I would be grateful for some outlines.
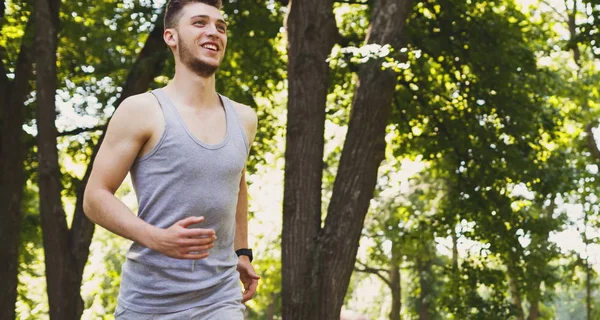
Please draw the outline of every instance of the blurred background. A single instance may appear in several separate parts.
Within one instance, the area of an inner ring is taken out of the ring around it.
[[[285,204],[284,190],[295,190],[292,182],[316,176],[305,167],[285,164],[302,162],[304,155],[285,151],[286,147],[298,150],[297,138],[312,132],[325,141],[315,145],[317,164],[318,190],[299,189],[317,194],[316,214],[324,234],[336,229],[335,219],[351,222],[359,240],[338,248],[345,258],[323,257],[323,269],[337,261],[347,266],[337,279],[325,274],[316,280],[306,276],[305,283],[329,280],[341,286],[333,312],[343,319],[600,319],[599,265],[600,217],[598,166],[600,162],[600,1],[594,0],[432,0],[416,1],[350,0],[324,1],[224,0],[224,12],[229,25],[229,42],[224,63],[217,75],[217,91],[251,107],[258,113],[259,131],[248,162],[250,205],[250,242],[255,254],[255,267],[262,277],[257,295],[247,305],[247,319],[302,319],[291,305],[291,282],[285,284],[286,274],[308,274],[286,258],[299,253],[284,239],[296,229],[284,227],[290,216],[304,214]],[[0,319],[112,319],[120,282],[120,269],[130,242],[92,225],[83,214],[82,197],[93,159],[111,115],[125,97],[166,85],[173,72],[173,59],[162,39],[162,13],[165,1],[67,0],[5,0],[0,9],[0,142]],[[128,178],[116,193],[135,213],[137,209],[135,194]],[[306,107],[306,118],[296,116],[315,86],[323,104]],[[386,11],[401,22],[393,31],[380,26],[391,21]],[[320,73],[306,75],[297,70],[313,64]],[[68,316],[56,311],[61,303],[72,308]],[[315,9],[294,11],[295,1]],[[61,285],[48,285],[47,279],[56,279]],[[385,104],[368,97],[384,97]],[[46,70],[54,61],[57,70]]]

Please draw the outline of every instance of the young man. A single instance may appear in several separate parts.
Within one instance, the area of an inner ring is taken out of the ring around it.
[[[114,114],[95,162],[85,193],[84,210],[92,221],[115,233],[133,241],[122,269],[122,277],[117,309],[115,315],[117,319],[243,319],[243,303],[254,296],[259,278],[251,265],[252,255],[247,243],[247,189],[245,179],[245,166],[250,146],[256,134],[257,118],[253,110],[218,94],[215,89],[215,73],[223,58],[227,43],[227,26],[220,11],[221,0],[170,0],[166,8],[164,39],[175,56],[175,76],[164,88],[126,98]],[[129,170],[139,202],[139,211],[137,217],[114,195]],[[240,279],[245,290],[242,295]]]

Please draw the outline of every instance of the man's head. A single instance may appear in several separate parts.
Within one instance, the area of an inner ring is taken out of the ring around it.
[[[221,0],[170,0],[167,4],[164,21],[165,30],[163,36],[165,41],[175,55],[176,63],[182,63],[188,68],[203,77],[212,76],[218,68],[224,56],[227,42],[227,26],[220,11],[221,5]]]

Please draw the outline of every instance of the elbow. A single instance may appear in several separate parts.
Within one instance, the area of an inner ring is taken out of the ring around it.
[[[83,203],[83,210],[84,214],[88,217],[89,220],[95,223],[95,221],[93,217],[93,193],[87,185],[86,188],[84,192]]]

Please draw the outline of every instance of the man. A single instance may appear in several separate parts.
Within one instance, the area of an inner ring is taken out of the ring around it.
[[[115,113],[108,127],[105,139],[98,153],[85,193],[84,210],[92,221],[115,233],[133,241],[122,269],[122,277],[117,309],[114,316],[118,319],[243,319],[243,303],[254,296],[259,278],[251,265],[252,255],[247,243],[247,188],[245,180],[245,166],[250,146],[256,134],[257,118],[253,110],[218,94],[215,89],[215,73],[223,58],[227,43],[227,26],[220,11],[221,0],[171,0],[167,5],[163,38],[175,56],[175,77],[163,88],[125,99]],[[114,194],[130,170],[139,205],[139,211],[136,217]],[[240,278],[245,290],[242,295]]]

